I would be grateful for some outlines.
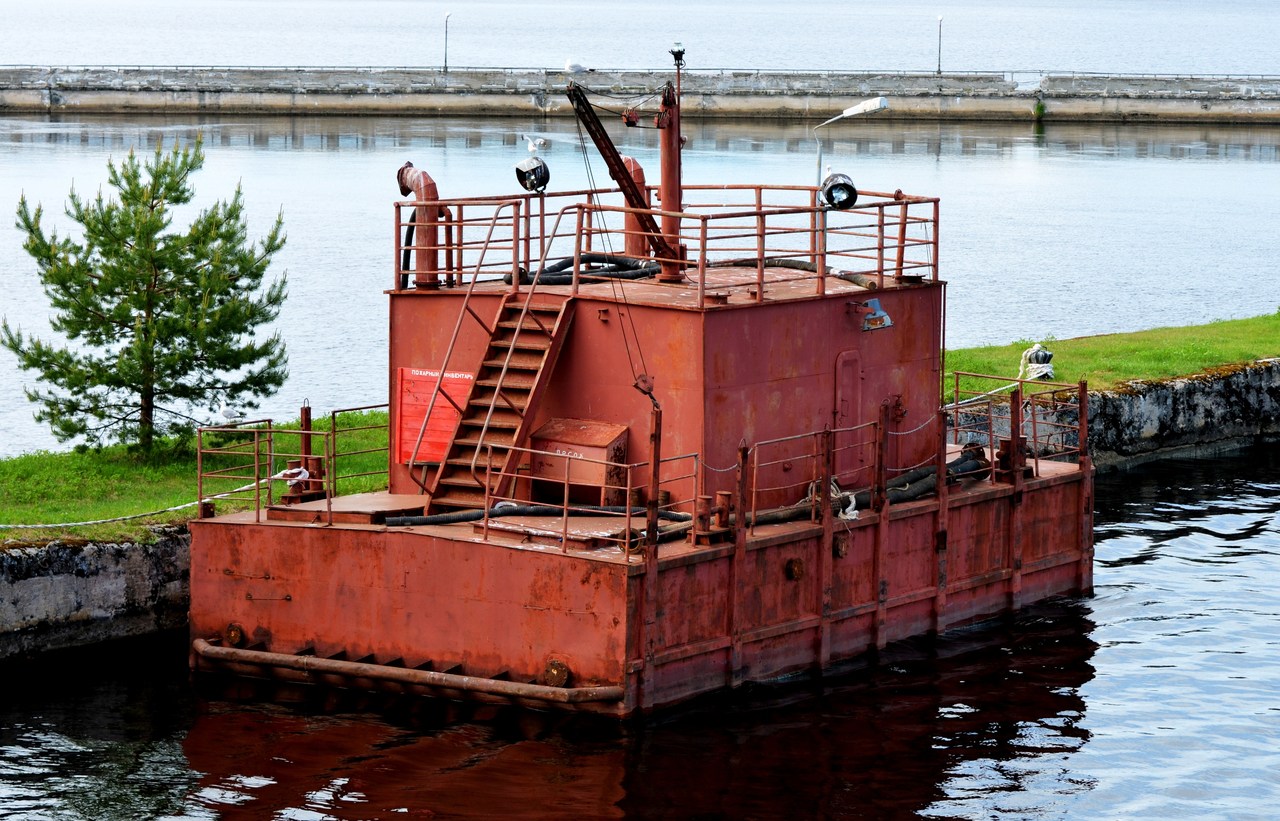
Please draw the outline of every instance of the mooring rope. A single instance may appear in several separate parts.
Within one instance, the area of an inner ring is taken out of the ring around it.
[[[159,515],[164,513],[173,512],[197,505],[201,502],[230,496],[254,488],[259,484],[268,479],[263,479],[226,492],[199,500],[155,511],[96,520],[65,523],[20,524],[0,524],[0,529],[6,530],[19,529],[44,529],[67,528],[112,523],[125,521]]]

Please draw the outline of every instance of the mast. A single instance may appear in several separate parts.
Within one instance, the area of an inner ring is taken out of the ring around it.
[[[680,219],[672,214],[683,212],[682,184],[680,102],[681,70],[684,64],[684,49],[680,43],[676,43],[670,52],[675,62],[676,72],[676,83],[674,87],[669,83],[664,87],[661,107],[654,124],[661,131],[661,178],[659,192],[662,211],[666,212],[662,217],[663,238],[676,254],[676,259],[663,258],[657,280],[667,282],[678,282],[684,279],[683,271],[686,249],[680,242]]]

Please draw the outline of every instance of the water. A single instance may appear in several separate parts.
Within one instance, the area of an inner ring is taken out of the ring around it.
[[[545,0],[533,6],[519,0],[467,0],[451,4],[402,0],[187,0],[180,15],[162,0],[47,0],[37,3],[3,0],[2,61],[7,64],[58,65],[314,65],[439,66],[445,62],[445,13],[449,14],[447,47],[449,66],[561,68],[570,60],[598,68],[665,68],[671,42],[683,42],[691,68],[935,71],[1070,71],[1126,73],[1280,74],[1274,43],[1280,35],[1280,7],[1269,0],[1233,0],[1229,4],[1181,0],[938,0],[908,3],[833,3],[822,0],[702,0],[696,4],[657,0]]]
[[[1272,214],[1280,179],[1280,127],[1053,125],[1037,130],[1030,124],[910,124],[865,119],[844,130],[830,129],[824,157],[864,187],[941,196],[941,263],[948,290],[948,341],[954,347],[1061,338],[1253,316],[1277,310]],[[305,398],[320,411],[386,401],[386,288],[391,285],[393,173],[406,159],[433,172],[445,196],[510,192],[514,166],[526,153],[518,134],[537,133],[549,137],[553,188],[586,186],[587,178],[574,123],[562,120],[327,118],[200,119],[0,117],[0,206],[15,206],[20,194],[45,206],[47,225],[66,231],[73,227],[61,212],[70,187],[88,196],[105,184],[107,160],[166,141],[204,135],[208,164],[195,179],[199,205],[228,196],[240,183],[247,203],[252,236],[261,236],[282,209],[289,240],[276,259],[276,272],[288,272],[290,297],[277,323],[290,349],[290,380],[262,411],[276,418],[293,418]],[[810,183],[816,146],[804,124],[694,122],[687,124],[686,180],[692,183],[735,182]],[[16,226],[0,223],[0,314],[28,333],[48,337],[47,303]],[[57,445],[18,388],[32,381],[6,350],[0,353],[0,457]],[[658,166],[653,131],[617,130],[621,147],[654,171]],[[602,164],[593,159],[595,179],[607,178]],[[211,407],[195,413],[212,419]]]
[[[678,710],[619,731],[580,719],[489,710],[470,715],[428,704],[349,713],[343,704],[259,705],[199,697],[188,688],[180,638],[127,651],[135,666],[93,658],[5,667],[6,697],[0,704],[0,818],[44,819],[241,818],[322,819],[415,818],[750,818],[1271,819],[1280,796],[1280,710],[1274,697],[1280,657],[1275,627],[1280,605],[1280,452],[1271,445],[1234,459],[1170,462],[1098,480],[1096,596],[1033,606],[1009,621],[891,648],[877,666],[819,684],[764,688]]]

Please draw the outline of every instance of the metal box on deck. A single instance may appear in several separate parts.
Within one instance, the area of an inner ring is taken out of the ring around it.
[[[625,470],[622,466],[626,458],[627,426],[584,419],[553,418],[532,434],[531,447],[537,452],[532,456],[530,472],[533,479],[570,485],[571,497],[576,501],[586,501],[607,505],[621,505],[625,497]]]

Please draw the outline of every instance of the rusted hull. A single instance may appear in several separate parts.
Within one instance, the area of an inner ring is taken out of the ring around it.
[[[352,525],[321,527],[281,522],[246,522],[243,514],[192,523],[192,625],[194,667],[323,684],[594,711],[621,716],[741,684],[831,668],[885,644],[1006,612],[1037,599],[1092,587],[1088,471],[1074,470],[1014,487],[983,481],[935,498],[892,506],[854,521],[800,521],[738,529],[718,544],[664,543],[649,562],[626,557],[619,549],[567,550],[483,539],[468,525],[405,529]]]

